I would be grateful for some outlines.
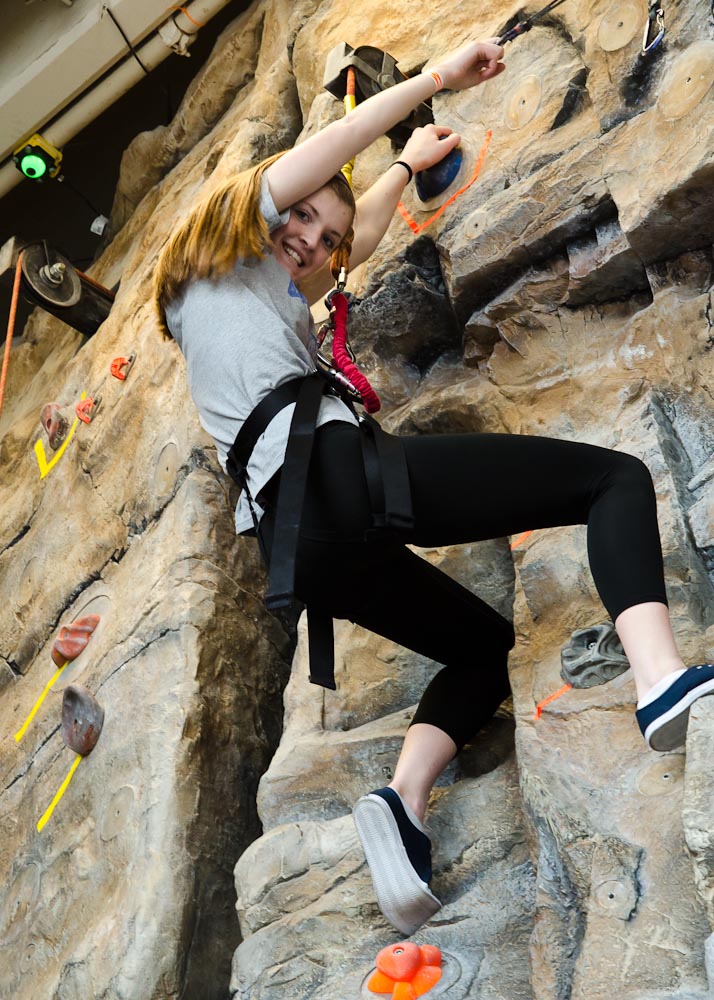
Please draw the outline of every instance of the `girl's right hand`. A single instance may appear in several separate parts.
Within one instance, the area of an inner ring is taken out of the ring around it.
[[[428,73],[435,71],[441,76],[445,88],[453,91],[468,89],[496,76],[505,70],[505,65],[500,62],[504,54],[504,48],[491,41],[485,42],[469,42],[455,52],[439,60],[433,65],[426,67],[423,72]]]

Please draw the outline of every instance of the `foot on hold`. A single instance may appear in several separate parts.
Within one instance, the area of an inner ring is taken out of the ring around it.
[[[651,749],[663,752],[675,749],[685,743],[690,707],[698,698],[714,692],[714,664],[702,664],[675,672],[662,680],[639,702],[636,717],[644,737]]]
[[[394,789],[382,788],[359,798],[353,809],[354,819],[370,870],[379,907],[386,919],[403,934],[410,935],[441,908],[441,903],[431,892],[428,885],[431,878],[431,843],[421,824]]]

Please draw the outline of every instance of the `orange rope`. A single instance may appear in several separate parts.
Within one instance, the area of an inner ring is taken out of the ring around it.
[[[21,270],[24,251],[20,251],[16,265],[10,310],[2,369],[0,377],[0,414],[2,410],[6,380],[9,364],[11,343],[14,331],[15,320],[21,280]]]
[[[536,707],[534,718],[536,720],[541,718],[543,709],[549,704],[569,691],[572,690],[572,684],[568,683],[540,702]]]
[[[492,131],[488,130],[473,173],[469,181],[451,196],[434,214],[421,224],[417,224],[408,211],[405,205],[400,201],[397,206],[398,210],[416,236],[422,232],[445,212],[448,207],[475,182],[479,175],[492,138]]]
[[[111,297],[113,302],[115,298],[115,294],[110,290],[85,273],[75,268],[77,275],[93,286]]]
[[[174,10],[182,12],[193,24],[200,28],[205,27],[205,23],[199,22],[193,18],[189,12],[186,7],[176,5],[168,8],[168,10]]]

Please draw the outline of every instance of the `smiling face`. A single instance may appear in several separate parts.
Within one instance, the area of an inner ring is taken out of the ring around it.
[[[275,258],[296,283],[319,269],[342,240],[352,223],[353,213],[350,207],[342,201],[334,191],[326,187],[320,189],[291,207],[288,222],[271,232],[271,242]]]

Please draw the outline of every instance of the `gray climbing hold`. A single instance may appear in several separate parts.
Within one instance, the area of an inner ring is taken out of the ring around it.
[[[561,651],[561,677],[575,688],[588,688],[602,684],[625,672],[630,666],[612,622],[608,621],[575,631],[569,642]]]

